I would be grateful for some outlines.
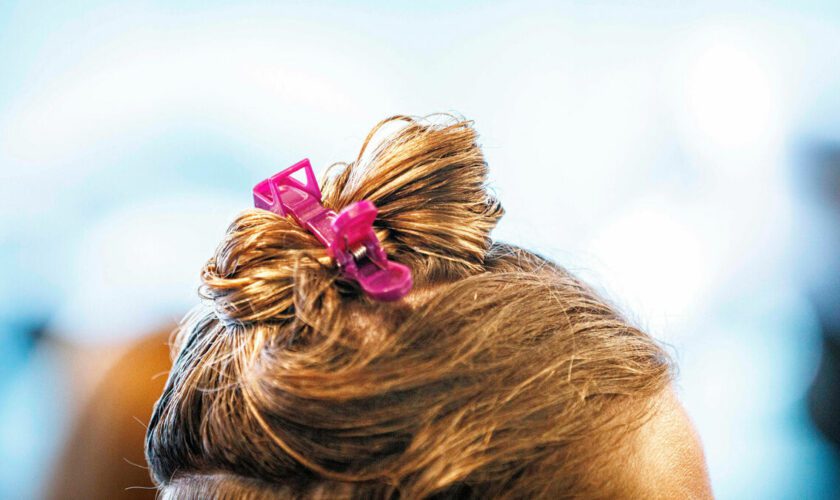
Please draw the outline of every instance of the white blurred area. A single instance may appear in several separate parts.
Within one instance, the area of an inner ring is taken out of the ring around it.
[[[682,396],[704,440],[715,492],[719,498],[830,498],[838,492],[837,459],[809,425],[801,403],[819,357],[817,319],[803,292],[797,244],[803,237],[792,156],[797,144],[813,137],[840,142],[840,4],[795,1],[682,3],[660,2],[471,2],[460,4],[205,2],[112,3],[71,1],[38,7],[12,0],[0,5],[0,228],[0,255],[5,259],[0,284],[0,320],[45,319],[49,333],[82,345],[116,344],[173,322],[197,300],[198,271],[239,209],[249,208],[251,185],[306,156],[321,171],[332,162],[353,160],[369,128],[389,115],[455,112],[475,121],[491,168],[493,186],[508,212],[494,237],[541,251],[597,284],[639,323],[675,348]],[[54,401],[39,390],[51,369],[49,358],[35,356],[7,367],[0,402],[0,429],[15,426],[14,436],[3,434],[2,462],[14,459],[15,468],[0,468],[0,497],[31,497],[57,435],[42,434],[39,426],[62,421]]]

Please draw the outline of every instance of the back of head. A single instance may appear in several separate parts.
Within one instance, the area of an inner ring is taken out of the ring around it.
[[[398,117],[399,127],[370,152],[364,146],[357,162],[331,169],[322,185],[325,206],[337,210],[357,200],[370,199],[380,210],[374,227],[390,258],[411,267],[416,286],[406,298],[396,303],[373,302],[341,276],[318,241],[290,219],[255,209],[240,215],[203,271],[203,304],[185,319],[176,336],[174,367],[147,431],[147,454],[153,475],[167,498],[382,498],[607,495],[621,487],[598,472],[651,410],[651,400],[671,382],[668,358],[650,337],[628,324],[612,307],[564,269],[528,251],[491,241],[490,233],[504,211],[486,188],[487,167],[470,123],[454,120],[441,124]]]

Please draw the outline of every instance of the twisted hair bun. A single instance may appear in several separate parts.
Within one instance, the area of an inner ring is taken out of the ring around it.
[[[322,184],[323,204],[336,210],[363,199],[371,200],[380,210],[374,227],[387,252],[396,260],[411,266],[418,286],[430,281],[460,278],[480,271],[490,243],[490,233],[503,213],[501,205],[486,189],[487,169],[483,154],[476,142],[477,134],[468,121],[457,121],[441,124],[425,123],[401,115],[383,121],[372,130],[365,141],[357,161],[329,175]],[[254,321],[292,317],[296,298],[294,291],[305,291],[309,302],[337,298],[327,282],[340,279],[323,246],[314,237],[291,220],[259,209],[244,212],[230,227],[225,241],[203,271],[202,295],[215,301],[222,316],[235,321]],[[405,125],[379,144],[364,162],[366,149],[381,127],[400,121]]]
[[[322,184],[324,205],[336,210],[361,199],[371,200],[380,210],[374,227],[390,258],[410,266],[416,287],[399,303],[372,302],[343,280],[316,239],[288,219],[258,209],[245,212],[230,227],[222,244],[203,270],[203,304],[184,320],[175,337],[175,363],[147,431],[147,459],[165,498],[411,498],[616,496],[615,484],[593,472],[604,464],[605,452],[618,450],[631,422],[651,412],[651,398],[670,383],[669,359],[651,338],[628,323],[589,288],[560,267],[524,249],[492,242],[489,234],[503,213],[499,202],[486,190],[487,167],[470,122],[454,120],[441,124],[397,116],[381,123],[368,137],[356,162],[333,169]],[[372,136],[397,123],[403,125],[374,146]]]

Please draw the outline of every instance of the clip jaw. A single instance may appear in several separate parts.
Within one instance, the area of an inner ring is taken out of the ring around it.
[[[282,216],[291,215],[297,223],[312,233],[327,249],[331,257],[335,259],[344,275],[358,282],[367,295],[376,300],[391,301],[404,297],[412,287],[411,270],[406,266],[389,260],[373,230],[373,224],[378,210],[373,203],[367,200],[356,202],[346,207],[339,214],[321,205],[321,193],[309,160],[305,159],[257,184],[253,190],[255,207],[271,211]],[[294,178],[292,173],[305,169],[306,185]]]

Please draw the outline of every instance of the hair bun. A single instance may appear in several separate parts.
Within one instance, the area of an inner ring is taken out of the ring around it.
[[[336,176],[328,177],[323,187],[325,203],[339,209],[355,201],[366,199],[374,203],[379,211],[375,226],[387,233],[381,236],[389,253],[412,268],[417,281],[462,277],[482,270],[483,261],[491,243],[490,233],[503,213],[502,205],[486,190],[487,166],[471,122],[448,117],[447,123],[439,124],[426,119],[418,120],[403,116],[396,116],[382,121],[370,132],[355,163],[347,166]],[[405,122],[401,128],[385,138],[367,155],[367,149],[373,138],[384,126],[395,122]]]
[[[503,213],[502,205],[486,191],[487,167],[471,122],[451,119],[446,125],[397,116],[380,122],[367,137],[357,160],[321,183],[324,204],[337,211],[354,202],[365,199],[372,201],[379,208],[375,228],[388,254],[411,268],[415,283],[458,278],[482,271],[485,255],[492,244],[489,235]],[[218,317],[226,321],[247,322],[287,318],[304,313],[303,309],[336,302],[324,299],[326,294],[338,293],[332,285],[339,274],[331,265],[326,249],[310,234],[291,220],[263,210],[251,210],[243,213],[229,227],[224,240],[203,270],[201,294],[214,302]],[[399,121],[406,122],[399,130],[384,139],[366,156],[366,150],[372,139],[385,125]]]

